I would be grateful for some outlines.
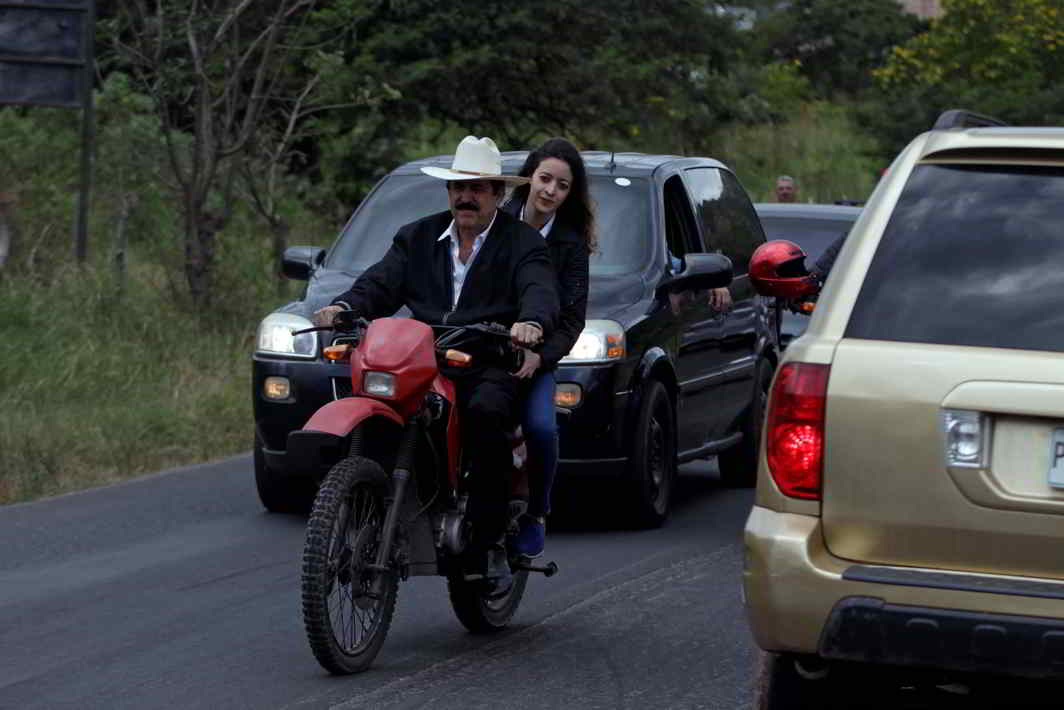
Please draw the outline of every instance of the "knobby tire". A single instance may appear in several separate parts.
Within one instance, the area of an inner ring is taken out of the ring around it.
[[[375,561],[389,488],[388,478],[376,462],[362,457],[352,456],[335,465],[321,485],[308,522],[303,557],[302,582],[302,602],[305,630],[315,658],[330,673],[340,675],[361,672],[371,664],[384,643],[393,617],[397,597],[398,577],[394,569],[378,573],[365,568]]]
[[[470,632],[483,634],[501,631],[508,625],[522,600],[529,572],[525,571],[518,571],[513,574],[513,586],[507,594],[498,599],[490,599],[485,596],[483,582],[479,580],[467,581],[459,573],[448,575],[448,590],[452,607],[458,619]]]

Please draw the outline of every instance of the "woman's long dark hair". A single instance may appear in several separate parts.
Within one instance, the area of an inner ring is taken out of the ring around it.
[[[590,196],[587,174],[583,160],[574,145],[564,138],[555,137],[548,140],[529,154],[518,175],[524,177],[531,177],[542,161],[548,158],[555,158],[568,164],[573,176],[569,194],[557,213],[559,220],[574,229],[585,238],[589,251],[594,251],[597,246],[594,211]],[[513,189],[510,200],[519,200],[522,205],[527,201],[531,187],[526,184]]]

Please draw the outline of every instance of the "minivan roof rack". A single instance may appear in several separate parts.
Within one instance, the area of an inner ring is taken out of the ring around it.
[[[977,127],[1000,126],[1007,126],[1007,123],[997,118],[962,109],[951,109],[940,114],[931,129],[933,130],[959,129]]]

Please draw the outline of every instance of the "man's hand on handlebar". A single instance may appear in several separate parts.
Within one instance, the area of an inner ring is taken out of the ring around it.
[[[525,347],[530,347],[539,343],[542,339],[543,330],[538,323],[529,321],[514,323],[510,330],[511,339],[514,344]]]
[[[313,313],[311,318],[312,322],[315,326],[332,326],[335,315],[345,309],[341,306],[335,305],[330,305],[322,308]]]

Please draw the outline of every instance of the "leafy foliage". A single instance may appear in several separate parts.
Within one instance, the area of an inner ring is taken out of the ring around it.
[[[360,107],[335,115],[337,134],[358,134],[342,164],[353,187],[368,180],[367,166],[390,168],[407,157],[408,138],[422,126],[435,124],[442,133],[457,125],[461,134],[492,135],[504,149],[525,148],[542,135],[565,134],[588,148],[640,141],[647,133],[666,125],[673,136],[698,132],[728,112],[727,76],[735,55],[736,37],[732,19],[713,12],[713,5],[695,0],[561,0],[551,3],[525,4],[496,0],[486,0],[471,7],[420,0],[397,0],[361,5],[362,15],[348,27],[348,70],[371,85],[386,88],[389,96],[370,108]]]
[[[45,279],[68,262],[73,253],[71,236],[79,185],[79,113],[74,111],[36,107],[0,109],[0,159],[7,167],[0,179],[0,191],[13,191],[18,197],[15,208],[23,243],[10,270],[32,274]],[[95,94],[96,133],[93,202],[89,230],[94,239],[92,249],[110,251],[109,239],[123,195],[135,195],[137,206],[129,229],[134,240],[156,242],[173,218],[161,172],[164,155],[158,136],[158,122],[147,98],[132,90],[126,76],[116,73],[109,76]]]
[[[211,307],[216,283],[217,234],[226,227],[233,214],[238,176],[244,176],[256,205],[275,228],[274,245],[283,244],[287,224],[277,210],[275,168],[287,160],[301,119],[318,108],[318,96],[334,92],[337,58],[329,54],[333,43],[319,31],[315,10],[318,0],[278,0],[270,4],[221,0],[177,0],[163,4],[140,0],[126,0],[102,26],[111,48],[110,65],[130,72],[139,90],[153,100],[166,152],[169,177],[176,190],[183,219],[184,273],[192,300],[202,309]],[[259,183],[249,161],[266,167],[267,181]]]
[[[780,11],[763,14],[754,37],[762,55],[771,59],[798,62],[802,72],[822,96],[829,97],[839,93],[856,94],[876,87],[871,72],[884,63],[893,47],[911,38],[925,26],[917,17],[903,11],[899,3],[879,0],[795,0]]]
[[[881,98],[863,108],[869,129],[885,137],[888,145],[896,151],[913,135],[930,127],[936,115],[947,109],[961,107],[1000,117],[1015,124],[1052,125],[1064,122],[1064,97],[1058,89],[1064,77],[1064,0],[944,0],[945,14],[925,32],[894,49],[887,63],[875,73],[882,91]]]
[[[796,178],[800,200],[829,203],[841,200],[863,201],[874,187],[886,162],[877,156],[878,146],[850,116],[847,107],[815,100],[796,106],[786,123],[774,124],[733,125],[720,132],[711,152],[734,169],[754,201],[774,201],[775,179],[783,173]]]

